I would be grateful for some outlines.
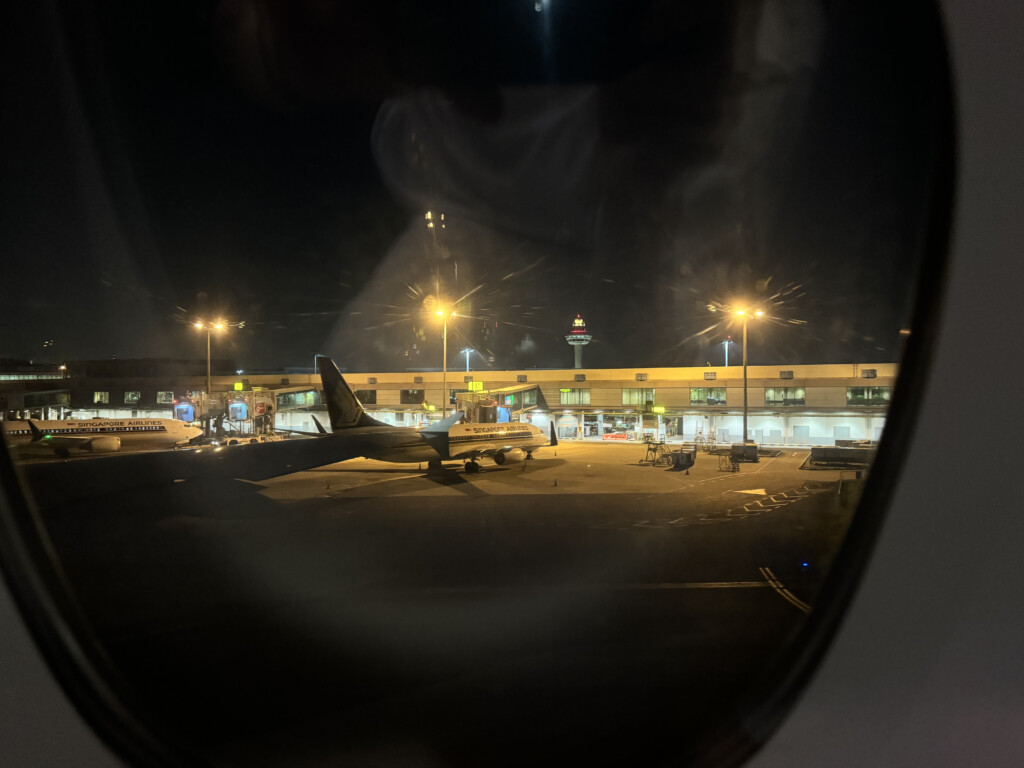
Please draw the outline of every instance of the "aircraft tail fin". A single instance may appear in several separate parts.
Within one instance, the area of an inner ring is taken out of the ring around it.
[[[449,458],[449,432],[452,427],[464,419],[464,411],[457,411],[449,417],[423,428],[420,433],[423,438],[439,455],[443,459]]]
[[[45,438],[45,434],[30,420],[26,420],[28,425],[32,436],[32,442],[37,442],[42,440]]]
[[[350,428],[368,426],[389,426],[370,417],[345,381],[335,363],[328,357],[318,355],[316,359],[331,422],[332,432]]]
[[[327,431],[316,417],[316,416],[311,414],[311,418],[317,428],[319,434],[324,435],[322,434],[327,434]]]

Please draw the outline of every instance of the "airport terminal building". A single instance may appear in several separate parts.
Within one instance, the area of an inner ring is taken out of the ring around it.
[[[345,378],[369,413],[381,421],[400,426],[418,426],[441,417],[442,408],[466,410],[471,421],[526,421],[547,430],[553,420],[561,439],[640,440],[647,436],[670,441],[729,443],[741,440],[744,393],[742,365],[711,367],[492,370],[470,371],[345,372]],[[157,361],[108,361],[102,366],[70,362],[59,378],[9,379],[0,382],[4,418],[169,417],[190,421],[207,412],[226,414],[225,428],[245,433],[282,429],[316,432],[313,415],[326,425],[327,419],[318,376],[308,373],[226,374],[234,366],[225,360],[211,380],[212,393],[206,393],[205,361]],[[877,440],[882,432],[898,368],[894,363],[749,366],[747,384],[748,438],[765,445],[833,445],[838,440]]]

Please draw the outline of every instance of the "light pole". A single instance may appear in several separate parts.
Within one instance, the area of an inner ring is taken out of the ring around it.
[[[747,367],[748,363],[747,348],[747,326],[750,315],[745,309],[737,309],[733,313],[741,318],[743,327],[742,358],[743,356],[743,437],[742,441],[745,446],[748,440],[748,374]],[[758,310],[752,314],[756,317],[762,317],[764,314],[762,310]]]
[[[732,342],[731,337],[732,336],[728,336],[726,340],[722,342],[723,347],[724,351],[724,363],[725,367],[729,367],[729,348]]]
[[[200,320],[196,320],[192,326],[198,330],[205,330],[206,334],[206,374],[207,426],[206,430],[209,434],[209,403],[212,393],[211,359],[212,343],[211,338],[213,332],[219,332],[230,326],[240,328],[244,327],[244,321],[236,322],[227,322],[221,319],[208,322]]]
[[[450,317],[455,317],[456,313],[445,308],[441,308],[434,313],[442,318],[443,328],[443,354],[442,377],[442,419],[446,418],[446,411],[449,395],[447,389],[447,381],[446,377],[447,371],[447,322]]]
[[[470,370],[470,361],[469,363],[470,354],[476,350],[467,347],[462,350],[466,357],[466,372],[468,373]]]

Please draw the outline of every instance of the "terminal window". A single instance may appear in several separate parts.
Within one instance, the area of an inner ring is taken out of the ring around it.
[[[93,398],[93,403],[109,403],[109,391],[94,391]]]
[[[375,405],[377,402],[377,390],[361,389],[363,390],[355,390],[354,394],[361,404],[366,405]]]
[[[173,391],[158,391],[156,397],[156,402],[159,404],[173,404],[174,398]]]
[[[847,387],[847,405],[886,406],[890,405],[891,393],[891,387],[885,386],[865,386],[861,387]]]
[[[622,405],[653,405],[655,398],[655,389],[651,388],[623,388],[622,393]]]
[[[805,389],[802,387],[770,387],[765,389],[765,406],[782,406],[805,405]]]
[[[141,391],[126,391],[124,394],[124,404],[138,404],[141,399]]]
[[[726,401],[726,388],[722,387],[714,388],[690,388],[690,406],[713,405],[724,405]]]
[[[400,403],[405,404],[418,405],[424,403],[424,390],[419,389],[400,390]]]
[[[560,389],[560,405],[590,405],[590,389],[571,389]]]

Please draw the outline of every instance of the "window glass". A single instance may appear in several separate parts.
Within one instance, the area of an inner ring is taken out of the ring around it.
[[[560,390],[560,405],[585,405],[590,404],[590,389],[569,388]]]
[[[690,405],[724,405],[726,401],[726,388],[722,387],[710,388],[695,387],[690,389]]]
[[[764,397],[766,406],[778,406],[805,405],[805,389],[802,387],[766,387]]]
[[[364,405],[375,405],[377,402],[377,390],[371,390],[363,389],[361,390],[355,390],[354,393],[357,399]]]
[[[412,404],[419,405],[424,402],[424,390],[420,389],[400,390],[400,404]]]
[[[542,752],[551,765],[707,763],[699,752],[720,724],[754,722],[771,733],[752,685],[810,677],[796,639],[847,603],[829,576],[848,527],[880,513],[878,499],[856,512],[860,492],[893,485],[873,457],[898,454],[889,402],[898,403],[912,309],[928,298],[914,282],[926,252],[930,276],[943,274],[930,222],[942,220],[950,141],[941,35],[935,15],[847,1],[615,2],[345,3],[181,0],[173,4],[55,3],[10,28],[14,105],[4,112],[4,217],[0,428],[31,498],[39,551],[66,586],[85,627],[80,648],[101,650],[109,701],[139,702],[139,727],[180,736],[200,764],[534,764]],[[87,716],[113,732],[118,712]]]
[[[877,386],[861,387],[847,387],[847,405],[857,405],[888,406],[891,398],[891,388],[887,386]]]
[[[653,404],[655,399],[655,390],[650,388],[622,388],[622,405],[644,405]]]

